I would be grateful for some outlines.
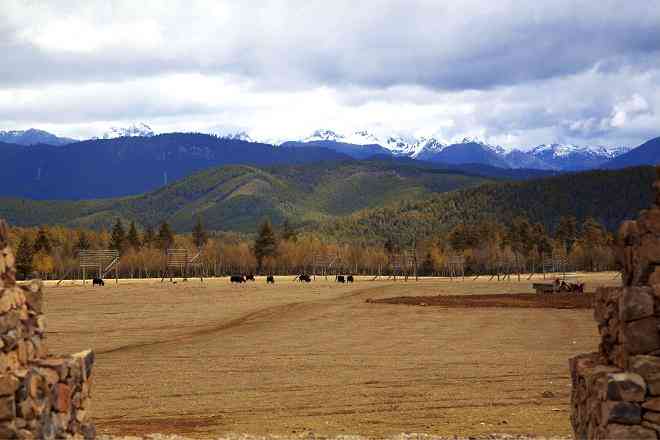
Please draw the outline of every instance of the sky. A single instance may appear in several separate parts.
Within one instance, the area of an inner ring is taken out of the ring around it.
[[[41,128],[62,136],[85,138],[99,135],[109,128],[143,121],[157,132],[192,131],[226,134],[244,131],[256,139],[270,141],[301,138],[320,128],[346,133],[364,129],[380,135],[434,136],[444,142],[470,137],[506,147],[528,148],[543,143],[574,143],[580,145],[634,146],[660,135],[660,1],[564,0],[515,1],[511,0],[385,0],[179,1],[143,0],[57,1],[1,0],[0,9],[0,129]]]

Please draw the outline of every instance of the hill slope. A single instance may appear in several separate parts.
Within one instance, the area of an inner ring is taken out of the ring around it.
[[[609,161],[603,165],[603,168],[614,169],[635,166],[654,164],[660,164],[660,137],[658,137],[648,141],[636,148]]]
[[[651,188],[655,178],[655,170],[651,167],[640,167],[614,171],[592,171],[519,182],[490,183],[481,186],[438,195],[420,201],[404,202],[392,206],[362,211],[346,217],[327,221],[317,229],[330,236],[355,239],[379,240],[389,237],[399,238],[405,242],[411,242],[414,235],[425,237],[446,231],[458,224],[486,220],[493,220],[507,225],[514,217],[520,215],[543,224],[550,230],[555,228],[561,216],[572,215],[581,221],[588,217],[594,217],[612,231],[624,220],[636,217],[639,211],[650,206],[652,199]]]
[[[117,217],[144,225],[154,225],[166,219],[177,231],[190,231],[197,215],[202,216],[209,229],[253,231],[261,218],[268,217],[276,224],[288,218],[294,224],[316,223],[329,218],[350,214],[358,210],[383,206],[405,200],[420,200],[433,194],[477,185],[489,181],[480,177],[426,167],[407,166],[391,162],[350,160],[338,162],[264,168],[245,166],[228,166],[206,170],[144,195],[114,199],[83,201],[39,201],[20,199],[0,199],[0,215],[15,225],[33,225],[45,223],[56,223],[74,226],[109,227]]]

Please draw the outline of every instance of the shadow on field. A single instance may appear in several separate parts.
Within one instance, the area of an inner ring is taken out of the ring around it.
[[[582,294],[562,293],[542,295],[531,293],[522,293],[520,294],[495,294],[471,295],[404,296],[373,300],[367,298],[368,303],[413,305],[420,306],[441,306],[451,308],[483,308],[488,307],[511,308],[540,308],[563,309],[592,309],[593,293]]]

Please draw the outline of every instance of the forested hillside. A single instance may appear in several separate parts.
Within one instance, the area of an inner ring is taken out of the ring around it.
[[[550,232],[556,228],[561,216],[575,216],[580,223],[591,216],[610,230],[614,230],[623,220],[635,217],[640,210],[650,206],[652,198],[651,188],[655,178],[655,170],[651,167],[640,167],[614,171],[595,171],[563,175],[529,181],[492,183],[473,188],[433,196],[421,201],[402,202],[396,205],[363,211],[346,217],[325,222],[320,229],[325,236],[349,239],[373,240],[394,239],[410,244],[415,236],[421,239],[448,230],[461,223],[467,224],[490,220],[507,225],[517,216],[523,216],[533,223],[542,223]]]
[[[91,228],[110,227],[118,217],[125,221],[135,221],[140,227],[153,226],[167,220],[176,231],[190,231],[197,215],[203,217],[208,229],[254,232],[258,221],[269,217],[276,225],[287,219],[294,225],[316,224],[327,219],[350,214],[359,210],[389,205],[405,200],[412,201],[423,200],[434,194],[478,185],[489,181],[482,177],[423,166],[404,165],[388,161],[347,161],[258,168],[249,166],[225,166],[200,172],[150,193],[125,198],[85,201],[38,201],[22,199],[0,199],[0,215],[16,226],[52,224]]]

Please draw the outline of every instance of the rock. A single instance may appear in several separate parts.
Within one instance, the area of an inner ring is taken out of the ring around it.
[[[651,395],[660,395],[660,358],[653,356],[639,355],[630,358],[630,370],[642,376],[647,384],[647,387]]]
[[[17,389],[19,385],[19,381],[13,375],[9,374],[2,374],[0,377],[0,396],[13,396]]]
[[[646,420],[652,423],[656,424],[660,424],[660,412],[658,412],[648,411],[644,413],[644,420]]]
[[[645,440],[657,440],[657,435],[655,431],[638,425],[609,424],[604,432],[603,439],[612,440],[622,440],[626,439]]]
[[[92,350],[85,350],[87,351],[80,352],[73,355],[72,356],[79,364],[81,367],[81,372],[84,381],[91,377],[93,362],[94,364],[95,354]]]
[[[619,299],[619,319],[626,322],[636,320],[653,316],[654,312],[654,302],[653,290],[649,287],[628,287],[623,289],[622,294]]]
[[[654,398],[644,402],[642,405],[642,408],[652,411],[660,412],[660,398]]]
[[[0,420],[4,421],[7,420],[12,420],[16,417],[14,396],[8,396],[0,398]]]
[[[57,411],[62,412],[66,412],[70,410],[71,404],[71,388],[67,385],[62,383],[58,383],[53,390],[54,394],[53,399],[54,407]]]
[[[43,313],[43,305],[42,282],[39,280],[33,280],[23,291],[25,296],[26,302],[29,308],[39,314]]]
[[[646,384],[644,380],[640,375],[633,373],[615,373],[611,374],[608,374],[607,395],[608,400],[616,401],[639,402],[644,401],[646,390]]]
[[[660,348],[660,335],[658,332],[656,317],[650,317],[627,323],[623,329],[623,344],[628,354],[632,355],[649,353]]]
[[[646,428],[655,430],[656,432],[660,432],[660,425],[643,420],[640,425]]]
[[[640,423],[642,419],[641,409],[640,406],[634,403],[619,401],[620,402],[612,401],[607,401],[602,406],[602,423],[619,423],[629,425],[635,425]]]

